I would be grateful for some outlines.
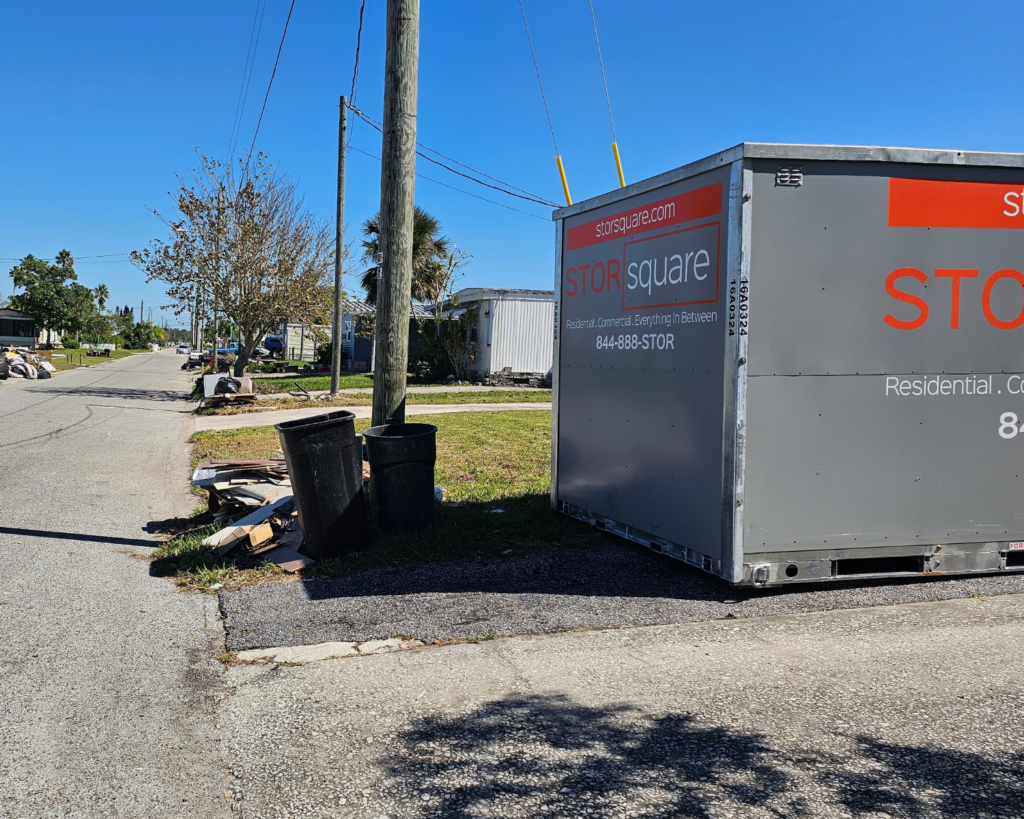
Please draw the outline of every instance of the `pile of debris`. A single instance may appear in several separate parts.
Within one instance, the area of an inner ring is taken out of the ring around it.
[[[30,380],[50,378],[52,373],[56,372],[56,368],[43,356],[36,353],[25,347],[11,347],[6,349],[0,348],[0,380],[4,380],[10,377],[30,379]]]
[[[209,508],[215,521],[234,521],[207,539],[203,543],[216,557],[237,556],[257,556],[275,563],[286,571],[295,572],[316,562],[298,553],[303,541],[286,466],[284,459],[264,460],[215,460],[199,464],[192,475],[192,485],[207,489],[209,493]]]
[[[202,381],[204,396],[202,407],[216,408],[233,405],[253,405],[257,403],[258,398],[254,391],[251,379],[247,376],[235,378],[228,375],[213,374],[203,376]]]

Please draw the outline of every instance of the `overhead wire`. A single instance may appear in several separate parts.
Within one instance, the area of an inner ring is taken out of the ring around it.
[[[93,259],[106,258],[129,255],[129,252],[125,252],[121,253],[102,254],[85,256],[71,256],[75,262],[85,259]],[[0,258],[0,261],[22,261],[25,257],[19,258]],[[39,257],[33,257],[41,261],[55,261],[57,257],[49,257],[45,258]]]
[[[260,0],[256,0],[254,16],[243,74],[239,92],[239,97],[229,139],[229,150],[232,154],[237,146],[237,137],[240,129],[253,69],[266,8],[266,0],[262,1],[262,14],[260,13],[261,5]],[[259,25],[257,29],[257,17]]]
[[[351,105],[355,103],[357,88],[359,63],[361,46],[361,34],[363,26],[364,13],[365,9],[365,0],[361,0],[359,14],[356,46],[353,67],[353,73],[350,93],[348,102]],[[354,127],[347,128],[347,136],[346,147],[350,146],[353,134]],[[351,124],[354,126],[355,122]]]
[[[499,183],[502,187],[490,184],[453,168],[417,149],[416,154],[427,161],[439,166],[452,173],[486,187],[517,198],[547,206],[558,207],[558,204],[505,182],[448,157],[444,157],[457,165]],[[349,105],[349,110],[376,130],[383,133],[383,125],[353,105]],[[446,156],[440,152],[416,142],[419,147],[441,156]]]
[[[274,65],[257,124],[249,151],[249,158],[253,151],[272,86],[276,73],[291,18],[295,5],[295,0],[292,0],[275,60]]]
[[[603,84],[613,140],[612,145],[618,176],[620,183],[620,187],[625,187],[625,182],[617,142],[610,98],[598,33],[593,3],[593,0],[589,0],[590,9]]]
[[[552,121],[544,90],[540,72],[522,0],[519,0],[520,9],[538,82],[543,104],[555,150],[558,169],[567,205],[572,204],[563,164],[558,148]]]
[[[545,217],[516,208],[510,206],[495,200],[489,199],[429,177],[416,171],[416,176],[423,179],[480,200],[547,222],[549,220]],[[369,152],[352,145],[347,145],[348,150],[352,150],[365,155],[379,161],[381,158]]]

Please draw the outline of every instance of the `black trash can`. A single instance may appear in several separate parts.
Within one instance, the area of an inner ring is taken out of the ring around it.
[[[423,528],[432,524],[434,512],[434,467],[436,459],[436,425],[411,423],[392,423],[365,429],[363,434],[371,470],[370,489],[372,501],[376,508],[380,526],[387,530],[410,531]]]
[[[304,551],[310,556],[319,560],[339,557],[350,551],[360,551],[372,545],[363,488],[361,447],[355,434],[353,412],[335,411],[314,417],[281,423],[276,426],[287,464],[305,546]]]

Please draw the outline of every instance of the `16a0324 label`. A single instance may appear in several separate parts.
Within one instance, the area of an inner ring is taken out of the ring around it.
[[[728,335],[747,335],[748,327],[749,287],[747,279],[741,279],[730,284],[728,308],[729,312],[728,321]]]

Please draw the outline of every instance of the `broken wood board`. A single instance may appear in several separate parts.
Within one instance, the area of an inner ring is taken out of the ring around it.
[[[204,540],[202,545],[220,552],[220,548],[229,540],[233,542],[247,535],[252,528],[272,517],[277,510],[289,503],[293,502],[293,496],[290,494],[271,503],[265,504],[239,520],[232,526],[228,526]]]

